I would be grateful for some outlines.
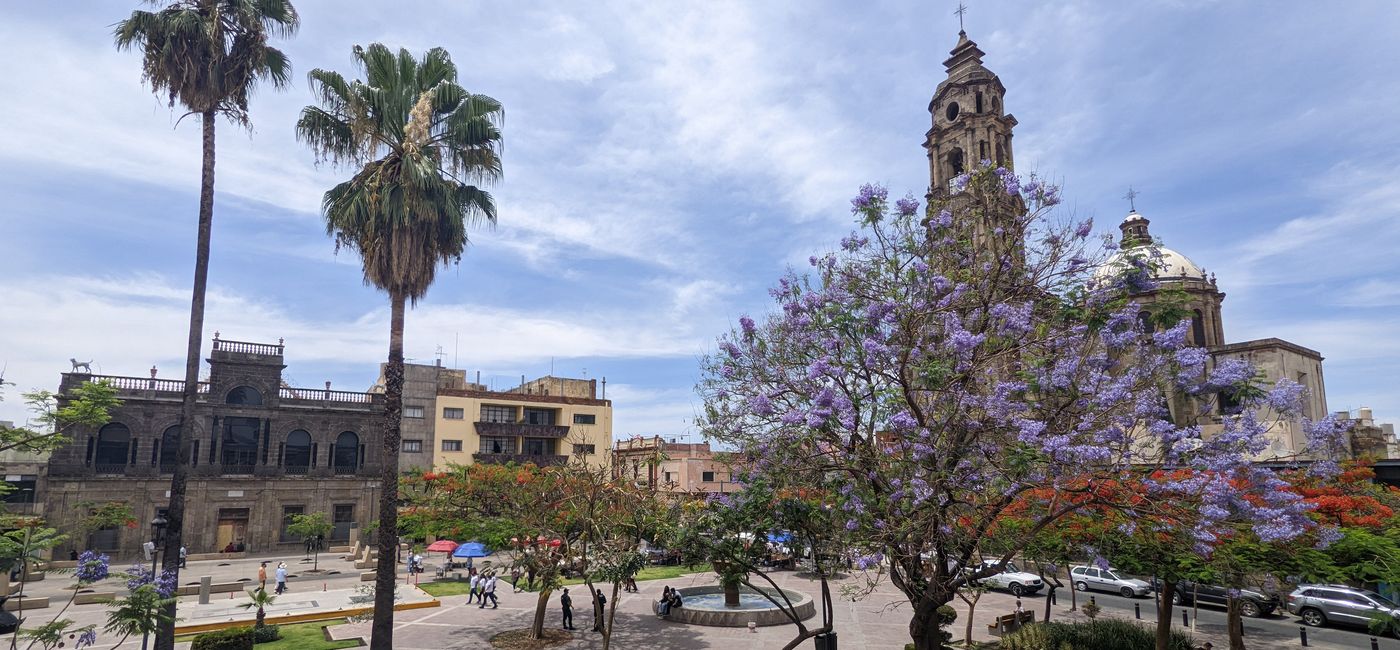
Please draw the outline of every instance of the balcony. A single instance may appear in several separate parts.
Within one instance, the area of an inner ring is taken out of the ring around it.
[[[216,332],[211,351],[238,354],[244,354],[281,357],[284,353],[284,346],[279,338],[279,344],[268,344],[220,339]]]
[[[125,475],[127,466],[125,463],[118,464],[112,463],[98,463],[94,465],[94,472],[99,475]]]
[[[545,425],[520,422],[513,423],[478,421],[473,424],[478,435],[484,437],[509,437],[550,438],[561,439],[567,437],[570,431],[570,427],[566,425]]]
[[[532,454],[508,454],[476,453],[472,455],[475,462],[487,464],[503,464],[510,463],[523,464],[530,463],[540,466],[554,466],[567,464],[568,456],[553,454],[538,455]]]
[[[353,466],[338,465],[333,467],[333,474],[338,476],[347,475],[353,475],[358,473],[361,468]]]
[[[178,397],[183,394],[185,382],[181,380],[107,375],[98,375],[86,373],[64,373],[60,389],[61,393],[86,382],[105,383],[116,389],[119,396],[139,396],[150,397],[161,396]],[[205,394],[209,393],[209,382],[199,382],[196,393]]]
[[[283,467],[285,475],[305,475],[309,473],[310,469],[309,465],[287,465]]]

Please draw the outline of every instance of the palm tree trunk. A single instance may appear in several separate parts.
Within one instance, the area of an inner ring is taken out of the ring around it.
[[[185,497],[193,436],[196,427],[195,408],[197,399],[210,249],[214,196],[215,168],[215,111],[211,109],[201,113],[203,154],[196,255],[187,345],[185,375],[178,441],[178,454],[171,481],[169,502],[166,515],[167,525],[163,549],[162,569],[176,574],[175,584],[179,584],[179,550],[183,544],[183,527],[185,511]],[[166,608],[167,617],[157,628],[154,650],[173,650],[176,606],[173,600]]]
[[[402,394],[404,379],[403,339],[404,325],[405,298],[402,294],[391,294],[391,325],[389,357],[385,373],[385,412],[380,473],[381,486],[379,524],[376,534],[379,551],[371,642],[371,650],[392,650],[394,592],[397,580],[396,565],[398,540],[397,529],[397,490]]]

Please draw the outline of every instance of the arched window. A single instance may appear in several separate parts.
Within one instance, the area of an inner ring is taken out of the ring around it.
[[[359,438],[354,432],[346,431],[337,436],[332,452],[332,464],[335,473],[340,474],[354,473],[358,469],[359,453]]]
[[[252,387],[246,386],[240,386],[231,390],[228,394],[226,399],[226,403],[232,405],[260,406],[264,403],[261,393]]]
[[[956,176],[962,174],[965,169],[964,156],[963,151],[959,148],[954,148],[948,155],[947,159],[949,164],[950,176]]]
[[[124,470],[127,463],[131,436],[130,430],[126,425],[118,423],[109,423],[100,429],[97,438],[95,465],[98,472],[120,472]]]
[[[1141,332],[1148,334],[1154,332],[1155,328],[1152,319],[1152,314],[1145,310],[1138,313],[1139,327]]]
[[[980,114],[984,111],[983,104],[983,93],[979,92],[975,92],[975,112]]]
[[[284,466],[287,474],[305,474],[310,465],[312,456],[312,443],[310,434],[303,430],[296,430],[287,435],[284,454]]]
[[[159,465],[162,471],[172,471],[179,461],[178,449],[180,430],[179,424],[166,428],[161,437],[159,457]]]
[[[1192,322],[1192,332],[1195,345],[1200,346],[1207,346],[1203,315],[1200,309],[1193,311]]]
[[[221,444],[221,460],[225,473],[240,474],[251,474],[257,462],[259,445],[258,440],[263,421],[258,418],[229,416],[223,418],[224,428]]]

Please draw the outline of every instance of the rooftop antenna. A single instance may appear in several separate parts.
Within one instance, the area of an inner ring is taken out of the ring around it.
[[[437,365],[441,366],[444,355],[443,346],[437,344],[435,354],[437,358]]]
[[[1135,199],[1140,193],[1134,190],[1131,185],[1130,185],[1127,193],[1122,197],[1130,201],[1130,212],[1136,212],[1135,203]]]
[[[454,360],[453,367],[455,368],[459,367],[458,364],[458,352],[459,332],[454,332]]]
[[[965,34],[963,20],[964,22],[964,16],[967,11],[967,7],[960,2],[957,9],[954,13],[958,16],[959,20],[960,34]]]

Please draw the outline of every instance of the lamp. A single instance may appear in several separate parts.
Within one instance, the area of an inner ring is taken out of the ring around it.
[[[157,578],[157,564],[161,548],[165,535],[165,530],[168,524],[167,520],[159,511],[150,523],[151,531],[151,540],[154,548],[152,554],[151,581],[155,582]],[[148,647],[149,632],[143,633],[142,648],[144,650]]]

